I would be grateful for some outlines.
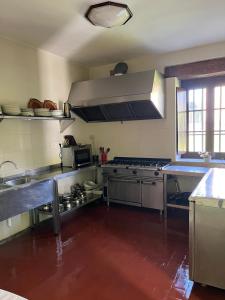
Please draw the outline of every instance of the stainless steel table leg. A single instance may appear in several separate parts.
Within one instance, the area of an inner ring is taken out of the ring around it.
[[[59,207],[59,203],[58,190],[57,181],[55,180],[53,180],[53,185],[54,199],[52,203],[52,212],[53,218],[54,234],[59,234],[60,230],[60,220]]]
[[[164,217],[166,221],[167,217],[167,176],[165,173],[163,176],[164,185],[163,183],[163,189],[164,205]]]
[[[39,224],[40,223],[39,212],[38,208],[36,208],[32,211],[34,211],[34,221],[35,225]]]
[[[30,221],[30,225],[32,229],[34,228],[35,224],[34,214],[34,210],[32,208],[29,212]]]

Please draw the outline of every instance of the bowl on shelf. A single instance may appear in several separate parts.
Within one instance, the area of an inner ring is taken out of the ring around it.
[[[21,112],[21,115],[27,117],[33,117],[34,116],[34,112]]]
[[[26,117],[32,116],[30,117],[34,116],[34,110],[31,108],[21,108],[21,115],[24,116],[28,116]]]
[[[99,190],[94,190],[93,193],[94,196],[99,196],[100,198],[103,194],[103,191]]]
[[[34,114],[35,116],[44,117],[51,117],[51,113],[49,109],[47,108],[37,108],[35,109],[34,110]]]
[[[84,187],[86,191],[96,189],[97,188],[97,184],[92,181],[87,181],[84,183]]]
[[[15,104],[3,104],[2,106],[2,110],[4,114],[14,116],[20,115],[21,111],[19,106]]]
[[[51,112],[51,116],[54,117],[58,118],[63,117],[64,117],[63,111],[61,110],[52,110]]]

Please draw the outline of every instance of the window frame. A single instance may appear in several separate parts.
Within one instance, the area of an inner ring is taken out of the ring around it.
[[[189,121],[188,98],[188,91],[192,89],[201,89],[206,88],[206,126],[205,130],[206,134],[205,139],[205,150],[211,153],[213,158],[218,159],[225,159],[225,152],[214,152],[214,93],[214,88],[217,86],[225,85],[225,76],[219,76],[215,77],[197,78],[195,79],[181,80],[181,89],[186,91],[186,95],[187,99],[186,104],[186,110],[187,114],[186,119],[187,124],[186,125],[186,152],[181,154],[181,158],[200,158],[199,153],[197,152],[192,152],[188,151],[189,143],[189,139],[188,135],[189,131]],[[177,154],[178,152],[178,122],[176,122],[177,126],[176,130],[177,140]],[[178,121],[178,105],[176,105],[176,117]]]

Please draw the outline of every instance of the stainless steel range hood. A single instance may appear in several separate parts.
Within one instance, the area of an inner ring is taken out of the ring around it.
[[[162,76],[157,70],[149,70],[151,71],[140,72],[100,79],[78,82],[74,82],[72,85],[68,101],[72,107],[72,111],[87,122],[98,122],[121,121],[153,119],[159,119],[164,118],[164,81]]]

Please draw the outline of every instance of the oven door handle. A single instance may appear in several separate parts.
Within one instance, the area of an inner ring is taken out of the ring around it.
[[[142,184],[151,185],[156,185],[158,183],[163,182],[163,180],[156,180],[158,179],[154,180],[154,179],[150,181],[144,181],[146,180],[141,181]]]
[[[117,178],[109,178],[108,180],[112,182],[122,182],[135,183],[139,183],[142,181],[139,179],[123,179],[119,178],[121,179]]]
[[[86,165],[90,165],[91,164],[90,160],[89,162],[77,164],[77,167],[85,166]]]

